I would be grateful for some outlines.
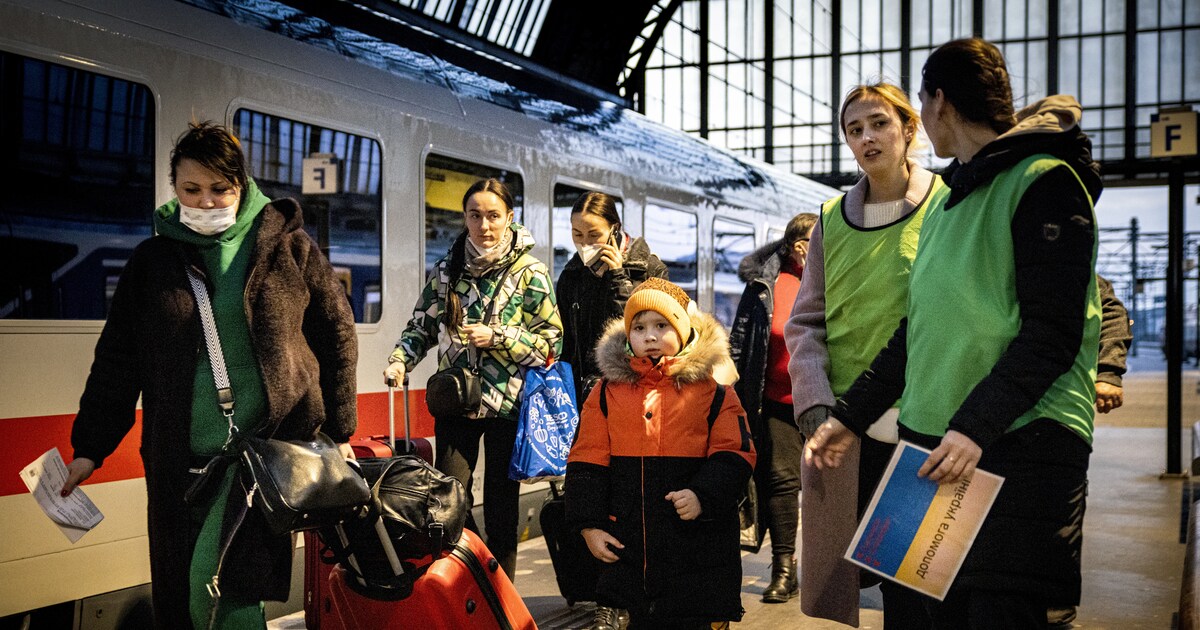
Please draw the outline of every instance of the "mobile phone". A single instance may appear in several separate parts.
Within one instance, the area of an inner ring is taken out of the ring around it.
[[[598,275],[602,272],[602,267],[606,264],[598,251],[591,263],[588,264],[588,268],[594,273]]]

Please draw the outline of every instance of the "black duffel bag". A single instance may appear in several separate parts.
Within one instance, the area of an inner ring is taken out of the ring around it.
[[[347,571],[347,584],[362,595],[376,599],[395,600],[407,597],[418,574],[433,560],[452,550],[461,537],[469,508],[464,488],[459,481],[438,471],[416,455],[402,455],[389,458],[370,458],[357,461],[370,488],[372,497],[364,516],[347,520],[337,527],[319,530],[319,535],[334,557]]]

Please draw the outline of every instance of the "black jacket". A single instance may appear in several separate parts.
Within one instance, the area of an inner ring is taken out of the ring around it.
[[[734,386],[747,413],[751,429],[759,445],[767,436],[762,424],[763,400],[774,301],[773,290],[784,263],[782,251],[784,246],[783,241],[779,240],[767,244],[744,258],[739,265],[738,276],[746,285],[739,304],[730,334],[731,357],[737,368],[739,379]]]
[[[649,277],[668,279],[667,267],[650,250],[645,240],[624,235],[628,244],[622,269],[608,270],[600,278],[584,266],[578,254],[573,255],[561,272],[556,285],[556,297],[564,327],[562,359],[571,364],[575,381],[576,391],[581,403],[584,393],[583,385],[589,378],[601,375],[595,359],[595,348],[605,329],[606,324],[613,318],[623,318],[625,304],[634,288]]]
[[[1121,387],[1123,383],[1123,375],[1126,371],[1127,351],[1132,337],[1128,313],[1123,303],[1116,295],[1112,284],[1104,277],[1097,275],[1097,286],[1101,302],[1102,316],[1096,381]]]

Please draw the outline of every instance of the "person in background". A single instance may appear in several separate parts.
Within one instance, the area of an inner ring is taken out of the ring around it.
[[[994,44],[976,38],[951,41],[935,50],[924,64],[921,83],[922,121],[938,156],[955,158],[944,174],[951,191],[944,204],[927,214],[911,273],[906,317],[884,349],[838,402],[833,415],[809,438],[805,456],[822,468],[840,466],[851,443],[904,392],[899,421],[900,437],[932,450],[917,474],[940,484],[958,484],[981,468],[1006,479],[943,602],[910,594],[928,610],[931,628],[1046,628],[1048,604],[1077,604],[1080,591],[1080,544],[1093,426],[1100,309],[1095,276],[1097,237],[1093,203],[1101,189],[1098,166],[1091,158],[1090,142],[1080,129],[1081,107],[1071,96],[1050,96],[1015,114],[1004,56]]]
[[[789,356],[784,341],[784,327],[802,283],[809,238],[818,215],[803,212],[789,220],[782,239],[770,243],[744,258],[739,265],[738,276],[747,285],[740,300],[730,336],[731,356],[741,377],[734,386],[745,408],[758,455],[754,478],[759,509],[756,520],[759,542],[765,530],[769,530],[773,554],[770,582],[762,594],[762,602],[783,603],[799,594],[795,549],[799,518],[803,438],[795,423],[791,377],[788,373]]]
[[[713,380],[713,367],[728,359],[728,343],[722,326],[710,316],[692,310],[688,294],[668,281],[653,277],[637,287],[626,303],[623,320],[613,320],[597,347],[597,358],[604,379],[590,394],[583,408],[579,433],[568,459],[566,505],[568,527],[581,533],[593,555],[605,563],[597,588],[598,603],[611,609],[628,609],[634,629],[727,627],[727,622],[741,620],[741,570],[737,500],[753,472],[756,454],[744,413],[735,392]]]
[[[557,280],[556,294],[564,322],[562,359],[572,364],[578,400],[585,400],[591,383],[599,379],[599,369],[593,352],[609,320],[622,317],[625,303],[634,288],[649,277],[668,279],[667,267],[651,251],[643,237],[633,238],[623,231],[615,200],[612,196],[598,192],[587,192],[578,198],[571,210],[571,234],[577,253],[568,260]]]
[[[247,492],[236,475],[237,465],[227,466],[215,491],[189,505],[183,500],[198,471],[223,449],[233,421],[223,417],[187,268],[205,278],[236,402],[235,419],[239,432],[286,439],[311,439],[319,429],[331,437],[347,457],[353,456],[346,442],[356,429],[357,341],[352,312],[344,289],[316,243],[303,229],[302,212],[295,200],[268,200],[249,176],[238,140],[226,128],[206,122],[191,124],[170,153],[170,181],[176,196],[153,213],[155,235],[137,246],[120,276],[70,437],[74,448],[64,495],[99,468],[133,426],[137,401],[142,398],[142,453],[148,497],[148,525],[155,624],[161,628],[266,628],[261,600],[288,600],[294,543],[291,535],[270,535],[258,510],[247,508]],[[229,545],[222,562],[219,548]]]
[[[1116,295],[1112,283],[1102,276],[1097,275],[1097,284],[1101,302],[1102,314],[1096,384],[1096,408],[1099,413],[1107,413],[1123,405],[1123,376],[1126,371],[1126,356],[1132,337],[1130,321],[1125,306]]]
[[[435,468],[459,480],[467,491],[467,505],[473,505],[473,474],[478,462],[480,438],[484,441],[484,517],[487,527],[486,543],[510,578],[515,578],[518,519],[519,483],[507,477],[516,434],[524,367],[545,365],[551,356],[560,356],[561,325],[550,276],[544,264],[528,254],[535,244],[527,228],[513,222],[513,196],[502,181],[486,178],[470,186],[463,197],[464,227],[447,254],[435,264],[385,370],[385,381],[397,382],[423,359],[430,348],[437,347],[438,369],[479,366],[483,407],[466,417],[435,417]],[[481,321],[494,301],[492,321]],[[468,513],[468,528],[480,532],[472,516]]]
[[[805,277],[785,328],[793,400],[801,433],[809,436],[826,420],[833,405],[880,350],[903,317],[908,297],[908,278],[925,214],[941,203],[948,192],[940,177],[919,166],[910,156],[917,142],[920,118],[902,90],[893,84],[878,83],[853,87],[844,98],[840,119],[844,137],[864,174],[851,190],[826,202],[811,237]],[[803,515],[801,608],[806,614],[857,626],[860,584],[871,585],[874,577],[842,559],[872,492],[894,448],[896,411],[890,410],[852,449],[843,468],[822,470],[801,463],[805,491],[801,495]],[[924,610],[906,610],[899,585],[882,583],[885,626],[896,629],[925,618]]]

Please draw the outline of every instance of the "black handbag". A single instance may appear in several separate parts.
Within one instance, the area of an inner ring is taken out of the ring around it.
[[[269,529],[275,533],[301,531],[333,525],[353,515],[370,500],[370,491],[362,477],[350,468],[333,440],[321,432],[311,440],[292,440],[266,439],[251,436],[243,437],[240,442],[240,459],[249,478],[255,503],[261,510]]]
[[[469,417],[475,415],[482,407],[482,390],[477,361],[472,367],[451,367],[437,372],[427,380],[426,401],[430,413],[436,418]]]
[[[191,266],[186,272],[198,305],[218,396],[218,403],[229,424],[229,435],[221,456],[241,462],[248,486],[247,503],[252,503],[260,509],[271,532],[277,534],[335,525],[364,507],[372,497],[364,478],[348,465],[334,441],[321,432],[311,440],[282,440],[240,435],[233,421],[234,399],[206,286]],[[203,486],[203,477],[195,483]]]
[[[433,418],[465,418],[477,416],[482,408],[482,381],[479,374],[481,358],[478,349],[475,349],[475,359],[470,367],[452,366],[438,371],[428,379],[426,390],[426,404]],[[513,262],[501,275],[496,284],[496,294],[490,302],[482,321],[494,326],[494,312],[506,279],[517,262]],[[466,352],[470,353],[473,347],[468,345]],[[442,301],[446,304],[446,296],[442,295]]]

